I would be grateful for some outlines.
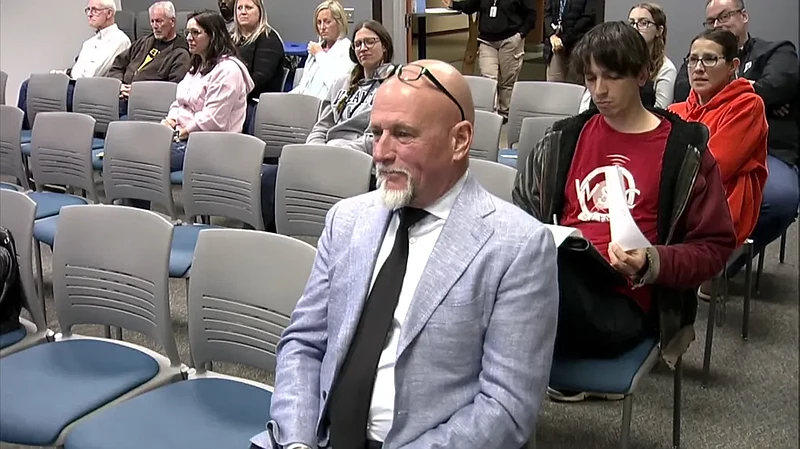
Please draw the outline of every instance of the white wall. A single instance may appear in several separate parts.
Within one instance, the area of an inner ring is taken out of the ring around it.
[[[0,0],[0,68],[9,75],[6,93],[6,104],[16,104],[20,84],[32,73],[47,72],[54,68],[65,69],[71,67],[80,50],[82,42],[92,35],[92,31],[88,26],[86,17],[83,10],[86,6],[87,0]],[[36,30],[33,29],[33,14],[36,14]]]

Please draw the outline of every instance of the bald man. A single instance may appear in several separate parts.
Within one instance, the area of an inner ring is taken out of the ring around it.
[[[473,136],[473,104],[466,81],[453,67],[439,61],[421,61],[403,67],[383,83],[376,95],[370,123],[379,190],[341,201],[329,212],[310,279],[278,347],[276,382],[267,431],[253,438],[254,447],[270,448],[397,449],[509,449],[523,446],[532,433],[549,376],[557,316],[556,248],[548,231],[535,219],[484,190],[468,172],[468,155]]]

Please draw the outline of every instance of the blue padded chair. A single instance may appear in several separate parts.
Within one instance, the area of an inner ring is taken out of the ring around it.
[[[182,185],[183,183],[183,175],[184,175],[183,171],[175,171],[177,172],[172,172],[170,175],[170,181],[172,185]]]
[[[519,171],[523,170],[527,157],[536,145],[545,135],[554,123],[567,117],[554,115],[555,116],[547,116],[527,117],[522,120],[518,141],[514,149],[500,149],[498,156],[498,162],[516,169]]]
[[[263,160],[265,144],[259,139],[250,135],[220,132],[196,132],[190,134],[187,144],[184,166],[184,178],[182,196],[187,223],[175,228],[169,271],[171,277],[179,278],[188,276],[194,254],[194,249],[200,230],[209,228],[209,225],[195,224],[196,217],[207,216],[221,216],[240,221],[249,225],[258,230],[265,230],[261,211],[261,164]],[[219,151],[224,147],[227,151]]]
[[[636,347],[616,358],[610,359],[554,359],[549,382],[550,388],[562,391],[584,391],[599,395],[624,395],[620,448],[628,449],[630,442],[630,427],[632,415],[632,403],[633,395],[643,377],[649,373],[658,361],[659,347],[656,339],[646,339]],[[673,447],[680,448],[680,406],[682,375],[682,360],[679,358],[675,366],[674,380]]]
[[[190,373],[188,380],[159,388],[99,413],[76,426],[65,441],[65,449],[139,449],[170,449],[180,447],[204,449],[233,448],[245,445],[252,436],[262,431],[269,415],[272,388],[255,382],[234,378],[207,370],[205,365],[215,362],[236,362],[267,370],[274,370],[276,361],[275,348],[309,276],[316,252],[309,244],[284,236],[255,231],[227,229],[210,229],[199,234],[188,294],[189,340],[195,371]]]
[[[20,316],[21,328],[5,334],[0,334],[0,358],[52,339],[52,333],[46,329],[46,319],[44,309],[44,300],[42,292],[35,287],[33,263],[34,253],[39,261],[38,245],[34,245],[32,237],[36,207],[36,203],[24,193],[4,190],[0,194],[0,226],[9,230],[14,238],[19,268],[20,280],[26,300],[24,306],[29,312],[33,320],[33,323]]]
[[[106,407],[167,383],[182,379],[186,370],[180,361],[174,337],[169,309],[167,266],[173,226],[164,218],[150,211],[118,206],[85,205],[65,207],[61,212],[53,254],[53,291],[56,310],[63,334],[57,335],[54,342],[36,346],[3,358],[0,364],[0,434],[6,443],[37,446],[61,446],[72,425]],[[99,324],[129,329],[153,338],[165,351],[167,358],[148,349],[124,342],[72,334],[72,327],[78,324]]]
[[[38,73],[31,75],[28,81],[28,87],[26,103],[28,120],[32,129],[35,124],[35,120],[40,112],[67,112],[67,95],[69,82],[69,78],[66,74],[60,73]],[[30,142],[32,138],[32,130],[25,130],[21,132],[21,143],[25,144]]]
[[[23,123],[24,115],[22,110],[13,106],[0,105],[0,175],[12,177],[16,179],[17,184],[23,190],[29,190],[27,171],[21,152],[20,132]],[[21,189],[14,188],[16,191]]]
[[[119,96],[121,81],[113,78],[101,77],[80,78],[76,81],[73,100],[73,111],[77,113],[83,113],[95,118],[95,133],[101,135],[105,134],[110,123],[119,120]],[[96,157],[98,150],[102,150],[105,144],[103,138],[97,137],[92,139],[93,161],[93,167],[102,169],[102,161]]]
[[[37,204],[36,219],[57,215],[61,207],[69,205],[78,205],[88,203],[85,198],[72,195],[43,191],[45,184],[66,185],[86,191],[94,202],[98,202],[98,196],[95,188],[94,177],[91,161],[91,144],[96,120],[86,114],[62,112],[43,112],[38,115],[34,125],[32,145],[33,149],[29,162],[37,190],[29,194]]]
[[[567,83],[539,81],[517,81],[514,86],[509,107],[508,128],[508,143],[510,148],[515,148],[520,140],[521,129],[523,120],[528,117],[549,117],[564,118],[572,116],[578,113],[585,87]]]

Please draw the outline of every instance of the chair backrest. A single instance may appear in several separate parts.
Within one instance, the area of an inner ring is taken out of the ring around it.
[[[496,113],[479,110],[475,110],[475,116],[473,142],[470,151],[470,157],[483,159],[493,161],[497,161],[501,130],[503,123],[502,116]]]
[[[6,72],[2,71],[0,71],[0,105],[5,105],[6,101],[6,92],[7,82],[8,76]]]
[[[292,87],[293,89],[297,87],[302,79],[303,72],[304,68],[302,67],[297,67],[294,72],[293,81]]]
[[[99,205],[64,206],[60,212],[53,250],[52,265],[53,292],[56,311],[62,332],[69,337],[72,326],[79,324],[96,324],[116,326],[138,332],[154,338],[162,347],[175,367],[181,364],[174,337],[169,306],[168,262],[174,227],[168,220],[151,211],[121,206]]]
[[[131,42],[136,41],[136,15],[130,11],[126,11],[120,10],[115,13],[115,22],[120,30],[124,32],[129,38]]]
[[[265,230],[261,210],[261,172],[264,150],[264,142],[250,135],[224,132],[195,132],[190,134],[187,144],[184,165],[184,178],[182,195],[187,221],[192,222],[196,216],[202,215],[227,217],[247,223],[259,230]]]
[[[119,120],[119,97],[121,81],[117,79],[105,77],[85,77],[77,80],[75,86],[73,101],[73,111],[77,113],[83,113],[94,117],[96,121],[95,126],[95,131],[101,133],[105,133],[110,122]]]
[[[148,35],[152,32],[152,28],[150,25],[149,11],[147,9],[136,14],[135,27],[136,25],[136,38],[139,39]],[[177,24],[177,17],[176,19],[176,26]]]
[[[517,172],[512,168],[497,162],[472,158],[470,161],[469,170],[471,175],[475,176],[476,180],[490,193],[508,202],[512,202],[512,193]]]
[[[171,191],[170,172],[171,147],[173,134],[171,129],[158,123],[129,121],[117,121],[110,124],[106,136],[103,163],[103,180],[106,199],[109,203],[119,199],[132,199],[147,200],[165,206],[172,219],[177,219],[174,203]]]
[[[10,231],[14,237],[19,264],[20,278],[27,301],[26,307],[30,312],[38,331],[46,329],[46,324],[42,301],[41,293],[36,290],[33,271],[33,230],[36,208],[36,203],[25,193],[8,190],[0,190],[0,225]]]
[[[568,117],[577,114],[585,88],[579,85],[555,82],[532,81],[516,82],[512,92],[510,105],[508,127],[508,142],[510,146],[518,143],[522,120],[527,117],[548,116]]]
[[[69,77],[65,74],[59,73],[47,74],[32,74],[29,79],[27,97],[26,102],[28,119],[31,126],[35,123],[36,116],[41,112],[65,112],[67,104],[66,100],[69,81]]]
[[[324,228],[326,215],[334,204],[342,199],[368,192],[372,162],[372,158],[365,153],[355,150],[323,145],[301,145],[287,145],[279,162],[276,186],[275,216],[277,233],[294,237],[315,245]]]
[[[269,371],[274,371],[276,363],[276,348],[282,333],[289,323],[291,314],[303,292],[312,268],[316,252],[312,246],[298,240],[276,234],[255,231],[228,229],[207,229],[199,233],[193,260],[188,297],[188,331],[193,363],[199,373],[204,372],[206,362],[222,361],[243,363]]]
[[[175,18],[176,22],[176,32],[180,35],[185,35],[186,28],[188,23],[188,18],[192,11],[178,11]]]
[[[317,121],[319,109],[321,101],[317,97],[300,94],[278,93],[262,93],[259,98],[259,103],[255,114],[254,135],[265,142],[265,157],[272,158],[280,157],[285,145],[305,143],[308,135]]]
[[[172,82],[162,81],[136,81],[131,84],[131,89],[128,104],[128,120],[141,121],[159,122],[168,114],[171,103],[175,100],[177,89],[177,84]]]
[[[24,115],[23,111],[13,106],[4,105],[0,105],[0,174],[15,177],[20,185],[29,190],[28,179],[23,161],[21,149],[21,139],[20,137]]]
[[[521,130],[517,147],[517,170],[523,170],[528,156],[536,145],[545,135],[548,129],[552,127],[554,123],[565,118],[557,116],[551,116],[547,117],[530,117],[526,118],[522,121]]]
[[[497,80],[481,76],[466,76],[464,77],[469,87],[472,95],[475,111],[483,111],[494,112],[495,108],[495,101],[497,93]]]
[[[87,191],[93,201],[97,202],[98,198],[94,183],[94,173],[92,165],[92,141],[94,133],[95,119],[88,115],[68,112],[44,112],[39,114],[33,126],[29,163],[36,186],[36,191],[41,191],[45,184],[67,185]]]

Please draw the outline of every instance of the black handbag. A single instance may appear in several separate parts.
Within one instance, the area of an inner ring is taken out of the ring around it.
[[[6,333],[21,328],[19,318],[25,299],[21,283],[19,269],[13,236],[7,229],[0,227],[0,334]]]

